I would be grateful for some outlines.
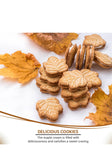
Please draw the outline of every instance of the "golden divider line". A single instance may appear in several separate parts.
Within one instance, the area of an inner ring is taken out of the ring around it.
[[[2,115],[1,113],[0,117],[10,118],[13,119],[20,120],[18,119],[17,118],[5,115]]]
[[[47,123],[37,121],[33,120],[32,120],[18,116],[5,112],[1,111],[0,112],[1,113],[4,115],[0,115],[7,118],[10,118],[18,120],[22,120],[35,123],[46,125],[58,127],[68,128],[77,129],[99,129],[104,128],[110,125],[106,125],[96,126],[97,125],[88,126],[74,125],[65,125],[61,124]]]

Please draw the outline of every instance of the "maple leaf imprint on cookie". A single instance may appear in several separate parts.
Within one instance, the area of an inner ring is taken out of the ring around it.
[[[63,72],[68,70],[68,65],[67,65],[65,60],[63,59],[59,59],[56,57],[50,56],[52,57],[48,58],[48,61],[43,63],[43,65],[46,71],[46,73],[52,76],[52,75],[56,75],[57,76],[63,73]]]
[[[60,103],[59,104],[59,100],[56,98],[53,97],[49,98],[45,100],[39,100],[37,103],[36,108],[38,112],[40,117],[43,118],[47,118],[52,121],[54,121],[58,119],[59,114],[63,112],[63,109]]]
[[[68,87],[72,90],[73,89],[82,88],[86,86],[87,85],[87,81],[86,80],[81,72],[77,70],[72,70],[74,71],[70,71],[64,72],[62,77],[59,82],[60,87],[61,86],[65,86]]]
[[[84,40],[83,44],[87,46],[90,45],[91,45],[97,48],[98,47],[100,47],[101,48],[105,46],[106,42],[104,39],[103,40],[101,36],[96,34],[92,34],[92,35],[85,36],[85,40]]]
[[[101,86],[102,83],[99,77],[97,76],[100,75],[96,72],[92,71],[88,69],[82,69],[81,71],[87,81],[88,85],[88,87],[89,89],[93,87],[97,87]]]

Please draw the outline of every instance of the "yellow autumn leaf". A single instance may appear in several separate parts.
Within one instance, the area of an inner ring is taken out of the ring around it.
[[[105,92],[100,88],[99,87],[92,96],[91,101],[96,107],[96,113],[90,113],[88,117],[85,117],[91,120],[97,125],[103,125],[112,124],[112,85],[110,85],[109,88],[109,95],[105,94]]]
[[[78,34],[76,33],[24,33],[37,44],[44,48],[48,50],[53,51],[58,54],[66,53],[65,52],[66,50],[71,41],[76,39],[78,38]]]
[[[10,78],[17,79],[19,83],[26,83],[37,76],[38,72],[38,68],[39,69],[41,65],[40,64],[35,57],[31,54],[30,53],[26,54],[25,54],[20,51],[18,51],[16,52],[11,55],[7,54],[7,53],[3,55],[0,55],[0,64],[4,65],[5,67],[0,69],[0,75],[6,77]]]

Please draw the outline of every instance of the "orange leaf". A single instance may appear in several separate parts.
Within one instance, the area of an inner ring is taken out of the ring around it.
[[[48,50],[53,51],[58,54],[61,54],[65,52],[67,48],[71,41],[77,38],[78,36],[78,34],[76,33],[26,33],[27,36],[32,39],[35,43]]]
[[[29,53],[27,54],[22,53],[21,51],[18,51],[16,52],[11,55],[8,54],[0,55],[0,64],[4,65],[6,67],[1,69],[0,70],[0,75],[5,77],[17,79],[19,83],[26,83],[37,76],[38,72],[38,67],[39,69],[41,65],[40,64],[33,55]]]
[[[90,113],[88,117],[85,118],[91,119],[96,125],[103,125],[112,124],[112,85],[110,85],[109,88],[109,95],[105,94],[105,92],[100,88],[99,87],[92,96],[91,101],[96,107],[96,113]]]

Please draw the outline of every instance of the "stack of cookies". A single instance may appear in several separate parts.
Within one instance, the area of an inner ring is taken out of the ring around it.
[[[68,48],[66,51],[65,55],[66,65],[67,63],[68,67],[71,67],[74,61],[74,57],[75,59],[75,68],[81,70],[83,67],[83,65],[85,69],[91,69],[93,60],[94,60],[94,55],[95,51],[94,46],[87,46],[87,47],[84,45],[80,46],[82,45],[77,46],[76,44],[72,46],[72,49],[69,45]]]
[[[52,95],[57,95],[60,89],[60,87],[58,85],[59,80],[61,77],[63,73],[64,72],[68,70],[68,67],[64,59],[58,59],[57,57],[51,56],[52,57],[48,58],[47,62],[45,62],[44,61],[43,66],[44,67],[40,68],[40,76],[41,77],[37,78],[36,83],[38,87],[39,87],[41,92],[46,93],[48,93]]]
[[[65,55],[66,65],[67,63],[68,67],[71,67],[74,61],[75,58],[75,68],[80,70],[84,67],[86,69],[91,69],[93,61],[97,63],[100,67],[105,68],[112,68],[112,58],[107,55],[102,53],[98,51],[97,50],[101,48],[105,47],[106,43],[106,41],[100,36],[96,34],[92,34],[92,35],[85,36],[85,38],[83,42],[83,45],[76,46],[78,45],[74,44],[76,45],[72,45],[71,42],[66,50]]]
[[[90,96],[88,89],[88,83],[86,79],[82,73],[82,72],[78,70],[74,70],[72,71],[68,71],[64,72],[62,77],[59,81],[59,86],[60,86],[62,90],[61,91],[61,95],[64,99],[66,103],[67,102],[70,109],[75,109],[79,107],[86,107],[88,103]]]

